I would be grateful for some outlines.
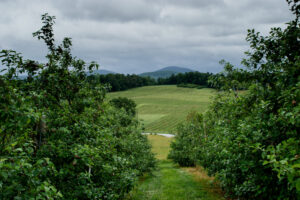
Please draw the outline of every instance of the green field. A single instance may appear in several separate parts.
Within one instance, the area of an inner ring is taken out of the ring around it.
[[[177,124],[185,120],[188,113],[192,111],[197,111],[202,112],[206,110],[208,106],[211,99],[216,90],[204,88],[206,89],[181,88],[174,85],[169,85],[167,86],[152,86],[142,87],[120,92],[113,92],[108,94],[109,99],[117,97],[126,97],[132,99],[136,102],[137,106],[137,116],[145,128],[145,132],[160,133],[175,133]]]
[[[148,139],[150,142],[152,147],[152,151],[155,155],[155,157],[159,160],[167,160],[167,157],[169,153],[170,149],[170,144],[174,138],[168,138],[163,136],[155,135],[148,135]]]

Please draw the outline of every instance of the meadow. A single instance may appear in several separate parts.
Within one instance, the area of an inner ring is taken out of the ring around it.
[[[179,123],[185,121],[186,117],[190,111],[194,111],[203,112],[207,109],[210,102],[215,93],[215,90],[206,88],[202,89],[186,88],[178,87],[174,85],[165,85],[163,86],[148,86],[131,89],[126,91],[118,92],[112,92],[108,94],[108,98],[110,99],[118,97],[126,97],[131,99],[135,101],[137,105],[137,116],[145,128],[144,132],[157,133],[176,133],[176,128]]]

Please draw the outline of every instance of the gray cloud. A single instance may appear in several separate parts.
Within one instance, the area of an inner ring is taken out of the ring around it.
[[[121,0],[100,1],[90,0],[68,0],[64,1],[57,1],[57,4],[53,4],[56,8],[61,10],[66,17],[74,20],[83,19],[99,20],[106,21],[116,21],[125,22],[132,21],[153,20],[159,15],[160,11],[159,7],[152,4],[147,3],[147,1],[135,0],[119,1]]]
[[[243,56],[243,52],[248,49],[245,39],[248,28],[253,28],[265,34],[274,26],[282,26],[292,18],[286,2],[282,0],[243,0],[239,1],[231,0],[144,0],[57,0],[0,0],[0,10],[1,14],[0,23],[0,47],[6,49],[14,49],[23,53],[25,57],[45,61],[46,48],[41,42],[32,37],[32,33],[41,27],[40,15],[46,12],[57,17],[55,29],[55,34],[58,42],[65,36],[72,37],[74,45],[74,55],[88,61],[96,60],[102,68],[125,73],[137,73],[155,70],[168,65],[175,65],[189,67],[201,71],[219,72],[223,68],[218,64],[218,60],[225,59],[238,66]]]

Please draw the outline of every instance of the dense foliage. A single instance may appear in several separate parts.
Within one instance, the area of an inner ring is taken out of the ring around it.
[[[116,97],[118,98],[114,98],[111,100],[110,101],[112,105],[119,109],[123,109],[122,108],[130,115],[134,116],[136,113],[136,103],[131,99],[124,97]]]
[[[201,128],[203,128],[198,124],[202,121],[202,116],[194,111],[188,114],[186,122],[178,125],[178,132],[174,141],[170,144],[171,149],[170,154],[169,152],[168,158],[173,160],[181,166],[194,166],[196,163],[196,156],[195,151],[199,145],[200,141],[199,135],[202,130]]]
[[[20,54],[10,50],[1,50],[0,55],[2,64],[6,66],[5,74],[0,76],[0,199],[121,199],[133,186],[138,176],[152,168],[155,163],[146,137],[142,135],[137,127],[137,122],[132,115],[105,102],[105,89],[100,85],[87,84],[85,68],[91,70],[97,68],[97,64],[93,62],[87,66],[85,62],[72,56],[71,51],[71,38],[65,38],[61,44],[57,46],[54,39],[53,30],[54,18],[46,14],[42,16],[43,27],[32,35],[45,42],[49,51],[46,57],[49,61],[44,65],[31,60],[24,60]],[[17,79],[18,73],[27,73],[27,79],[23,81]]]
[[[250,44],[251,50],[246,53],[248,57],[242,62],[246,68],[244,70],[235,68],[225,61],[225,71],[211,82],[221,85],[223,90],[216,98],[208,111],[202,115],[194,115],[191,120],[180,126],[169,156],[182,165],[188,165],[199,164],[205,167],[210,174],[215,175],[228,195],[242,199],[300,199],[300,104],[300,25],[299,21],[300,13],[299,0],[289,1],[292,11],[295,15],[295,19],[287,24],[286,29],[272,28],[268,36],[262,36],[253,30],[249,30],[247,40]],[[242,93],[237,92],[236,88],[246,84],[250,85],[249,90]]]

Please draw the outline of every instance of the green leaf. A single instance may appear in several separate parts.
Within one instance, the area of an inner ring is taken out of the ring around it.
[[[300,192],[300,179],[299,177],[296,181],[296,188],[297,192]]]

